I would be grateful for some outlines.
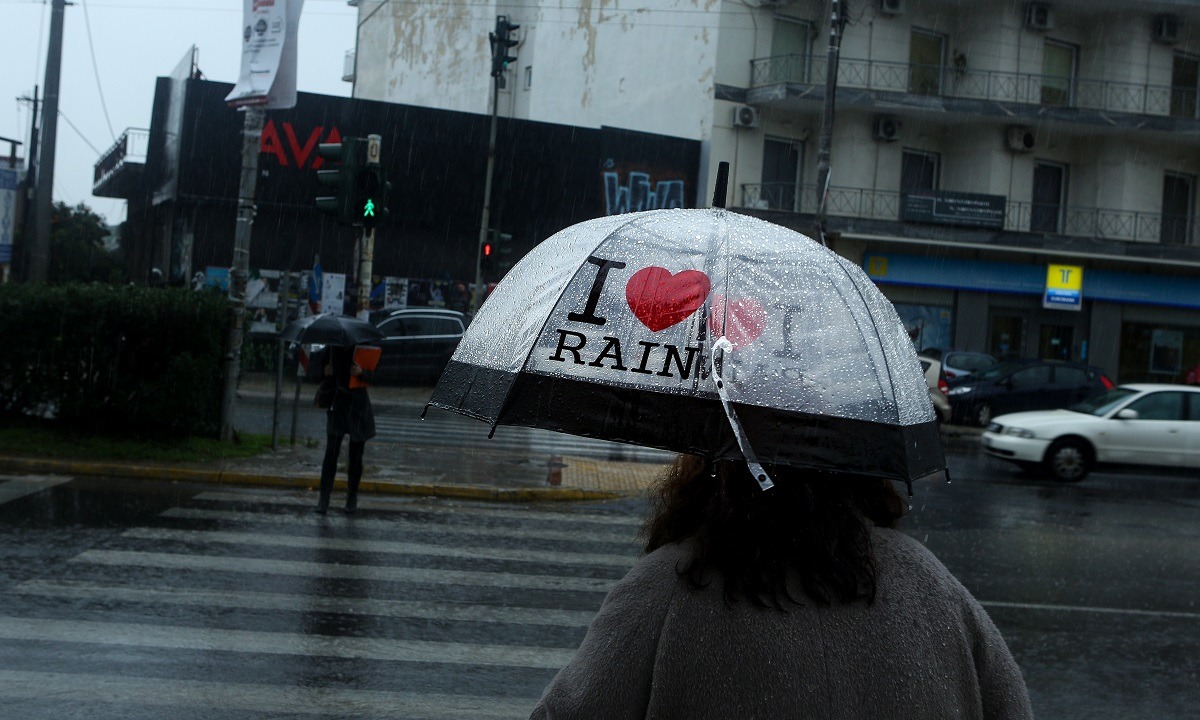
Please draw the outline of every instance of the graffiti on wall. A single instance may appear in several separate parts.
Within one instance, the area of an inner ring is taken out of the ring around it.
[[[606,169],[603,173],[603,180],[607,215],[655,209],[685,208],[684,179],[659,179],[655,184],[650,173],[635,171],[627,172],[627,183],[622,186],[619,172]]]

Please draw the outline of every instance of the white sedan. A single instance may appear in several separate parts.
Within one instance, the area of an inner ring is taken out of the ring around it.
[[[1200,477],[1200,386],[1139,383],[1118,386],[1067,409],[1013,413],[996,417],[982,434],[982,444],[988,454],[1028,469],[1042,467],[1057,479],[1070,482],[1082,480],[1097,464],[1149,465],[1196,469]]]

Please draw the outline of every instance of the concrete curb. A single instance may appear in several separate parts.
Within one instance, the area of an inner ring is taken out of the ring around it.
[[[259,474],[242,472],[71,460],[53,460],[0,456],[0,472],[59,475],[75,475],[244,486],[284,487],[315,489],[315,478]],[[363,479],[359,492],[506,502],[563,501],[589,501],[608,500],[634,496],[630,493],[557,487],[505,488],[474,485],[440,485],[429,483],[412,483]],[[345,490],[345,480],[335,482],[335,490]]]

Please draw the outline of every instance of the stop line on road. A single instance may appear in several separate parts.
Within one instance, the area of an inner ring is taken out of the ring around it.
[[[167,708],[233,718],[248,712],[434,718],[527,718],[545,684],[570,659],[607,591],[638,558],[638,518],[631,513],[594,513],[370,498],[356,517],[312,515],[309,498],[293,492],[255,489],[203,492],[7,590],[0,619],[0,703],[24,717],[60,717],[85,712],[91,717],[151,717]]]

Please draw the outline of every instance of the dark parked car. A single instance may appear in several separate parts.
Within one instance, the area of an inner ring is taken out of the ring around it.
[[[986,427],[996,415],[1031,410],[1064,408],[1079,402],[1096,393],[1113,388],[1113,384],[1101,368],[1072,362],[1031,359],[1020,359],[1002,362],[958,380],[951,380],[947,395],[951,405],[953,422]]]
[[[454,353],[468,323],[468,317],[460,312],[436,308],[409,308],[388,313],[376,313],[370,318],[384,334],[384,339],[376,342],[382,349],[375,375],[375,383],[432,382],[436,380]],[[307,367],[307,377],[311,380],[318,380],[324,363],[324,346],[313,346],[309,349],[310,357]]]

